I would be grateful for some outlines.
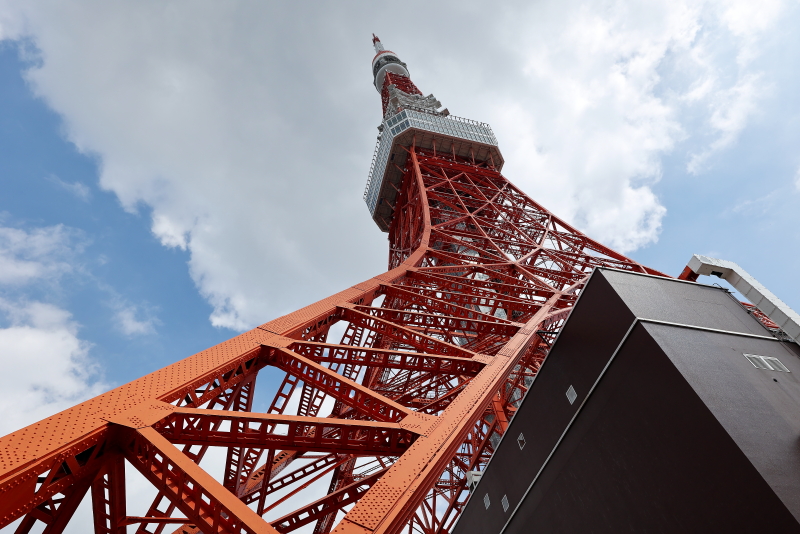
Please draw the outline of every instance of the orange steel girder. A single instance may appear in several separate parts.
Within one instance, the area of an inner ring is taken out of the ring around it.
[[[126,524],[140,524],[136,533],[185,532],[288,532],[313,523],[315,533],[449,533],[468,496],[464,474],[484,468],[593,268],[600,266],[661,275],[597,243],[554,216],[507,181],[489,162],[475,162],[446,154],[433,154],[411,146],[390,226],[389,271],[0,439],[0,528],[22,517],[17,532],[27,532],[39,521],[49,534],[61,532],[85,494],[91,489],[96,532],[122,532]],[[156,500],[142,516],[126,516],[123,457],[159,490]],[[280,502],[271,496],[286,489],[295,500],[332,473],[327,497],[307,499],[305,505],[269,524],[260,517]],[[268,365],[286,373],[266,414],[251,412],[256,375]],[[215,480],[197,464],[210,446],[227,448],[224,481]],[[347,324],[342,339],[327,340],[335,323]],[[299,400],[295,413],[285,413],[293,397]],[[320,413],[325,399],[334,405],[330,413]]]

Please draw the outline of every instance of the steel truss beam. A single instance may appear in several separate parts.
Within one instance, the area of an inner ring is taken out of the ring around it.
[[[26,533],[42,522],[47,534],[61,533],[83,497],[91,487],[96,532],[118,533],[137,523],[137,534],[162,533],[167,526],[180,532],[233,533],[289,532],[314,523],[314,533],[449,533],[469,496],[464,481],[466,471],[484,468],[593,268],[602,266],[660,275],[588,238],[531,200],[488,163],[455,157],[452,150],[425,150],[406,146],[407,158],[389,226],[389,271],[142,378],[0,439],[0,528],[21,517],[17,532]],[[126,515],[123,455],[160,492],[143,516]],[[266,413],[254,413],[255,376],[267,365],[285,372]],[[227,449],[223,480],[218,482],[197,465],[211,446]],[[267,524],[262,517],[280,504],[299,501],[328,484],[328,495]],[[341,339],[328,339],[336,322],[347,325]]]
[[[122,429],[120,439],[124,444],[124,452],[127,460],[155,486],[161,490],[191,522],[205,532],[224,532],[254,534],[266,534],[277,532],[263,521],[260,517],[152,428],[148,427],[139,429]]]
[[[225,447],[246,446],[282,450],[286,449],[325,452],[338,452],[368,456],[389,456],[402,454],[413,442],[413,433],[394,423],[382,422],[342,420],[285,415],[231,412],[176,408],[172,414],[154,427],[163,436],[175,444],[221,446]]]
[[[290,486],[295,483],[326,471],[331,467],[335,467],[348,460],[351,457],[338,454],[328,454],[317,460],[276,479],[270,480],[264,492],[267,495]],[[243,501],[247,504],[258,501],[258,495],[251,493],[243,497]]]
[[[382,470],[362,478],[342,488],[330,493],[326,496],[310,504],[272,522],[272,526],[282,533],[292,532],[298,528],[318,520],[345,507],[359,500],[386,471]]]
[[[107,460],[102,473],[92,482],[91,491],[95,534],[126,534],[126,515],[125,471],[124,458],[117,454]]]
[[[365,416],[378,421],[398,421],[411,413],[409,409],[373,392],[369,389],[302,356],[287,349],[277,348],[271,352],[270,360],[271,364],[297,377],[319,389],[323,389],[333,398],[357,410]]]
[[[342,345],[300,342],[293,344],[292,348],[296,353],[301,354],[318,363],[340,363],[386,369],[394,369],[442,374],[463,375],[474,376],[483,368],[484,364],[471,358],[464,358],[426,354],[386,349],[379,349],[368,347],[357,347]]]

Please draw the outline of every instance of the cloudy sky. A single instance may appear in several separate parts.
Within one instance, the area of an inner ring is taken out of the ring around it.
[[[504,173],[530,195],[589,234],[652,267],[677,275],[694,252],[736,261],[797,310],[800,306],[800,150],[800,5],[797,1],[503,2],[287,2],[140,2],[0,0],[0,367],[1,435],[381,272],[386,267],[387,239],[374,225],[361,198],[380,120],[380,99],[371,84],[372,31],[408,64],[414,81],[426,94],[433,93],[453,114],[491,123],[507,162]]]

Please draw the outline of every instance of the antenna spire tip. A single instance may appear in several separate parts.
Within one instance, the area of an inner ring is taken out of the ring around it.
[[[373,45],[375,49],[376,53],[376,54],[381,52],[385,50],[379,38],[373,33]]]

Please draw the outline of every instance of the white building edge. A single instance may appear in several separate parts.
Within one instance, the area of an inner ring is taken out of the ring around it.
[[[729,283],[796,342],[800,342],[800,315],[770,291],[740,266],[732,261],[717,259],[699,255],[694,255],[686,266],[698,275],[712,275],[720,277]]]

